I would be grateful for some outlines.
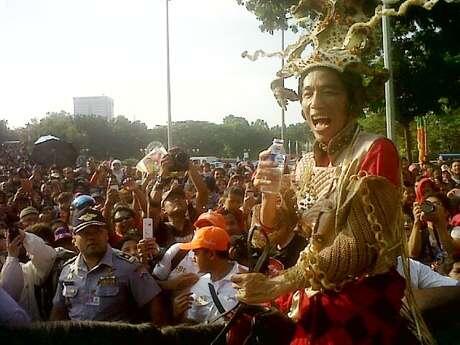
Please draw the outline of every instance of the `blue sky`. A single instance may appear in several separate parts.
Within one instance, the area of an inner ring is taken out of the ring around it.
[[[166,101],[165,0],[0,0],[0,118],[6,118],[13,127],[22,126],[33,117],[41,117],[47,112],[64,110],[73,113],[72,97],[83,96],[108,95],[115,100],[115,113],[145,122],[149,127],[166,123],[167,115]],[[220,123],[223,117],[230,114],[246,117],[250,122],[262,117],[272,126],[280,123],[280,110],[271,94],[269,85],[280,64],[279,58],[264,59],[254,62],[241,58],[241,52],[259,50],[274,51],[280,48],[280,32],[272,36],[259,31],[257,19],[233,0],[171,0],[170,5],[172,112],[173,120],[202,120]],[[286,118],[287,124],[301,121],[299,105],[290,105]],[[286,41],[290,44],[296,37],[288,33]]]

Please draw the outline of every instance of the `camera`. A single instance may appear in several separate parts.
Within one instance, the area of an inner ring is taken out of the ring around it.
[[[429,214],[434,212],[435,210],[435,205],[429,201],[423,201],[420,206],[422,211],[426,214]]]
[[[171,165],[170,169],[172,173],[173,172],[187,171],[189,167],[189,156],[185,151],[180,148],[176,147],[174,147],[170,149],[168,153],[171,160]]]

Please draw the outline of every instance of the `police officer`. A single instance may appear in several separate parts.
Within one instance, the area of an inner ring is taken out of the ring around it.
[[[160,299],[158,295],[161,290],[151,275],[132,257],[108,246],[108,233],[104,218],[100,212],[89,207],[80,211],[74,219],[74,244],[79,249],[80,254],[66,262],[59,278],[58,287],[53,300],[53,309],[51,315],[51,320],[61,320],[65,319],[78,320],[121,321],[137,321],[140,309],[148,309],[151,321],[155,324],[162,324]]]

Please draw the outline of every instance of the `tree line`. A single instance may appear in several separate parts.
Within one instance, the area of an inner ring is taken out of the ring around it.
[[[167,126],[156,126],[149,129],[145,123],[138,121],[131,121],[122,116],[109,120],[98,116],[76,115],[61,112],[59,113],[50,113],[40,120],[34,119],[24,127],[16,129],[10,129],[6,120],[0,120],[0,142],[8,140],[21,140],[31,149],[35,141],[41,136],[51,134],[71,143],[84,154],[93,156],[98,159],[107,159],[111,157],[122,159],[138,159],[144,154],[144,150],[151,141],[158,141],[167,146]],[[223,119],[223,123],[219,124],[203,121],[190,121],[174,122],[172,128],[173,144],[182,147],[192,156],[215,156],[223,158],[242,158],[246,151],[251,159],[257,159],[258,153],[269,146],[273,138],[279,138],[281,131],[280,126],[270,127],[262,118],[250,123],[244,117],[229,115]],[[460,152],[460,108],[453,110],[447,110],[439,114],[431,114],[427,116],[428,147],[432,157],[441,152]],[[290,140],[291,153],[296,153],[296,141],[299,153],[311,147],[313,137],[306,124],[303,122],[287,126],[285,134],[287,151]],[[375,133],[385,135],[385,117],[380,113],[368,112],[358,120],[363,129]],[[398,123],[396,141],[401,155],[407,155],[405,149],[405,128]],[[410,139],[415,143],[415,122],[409,124]],[[411,154],[416,157],[416,147]]]
[[[0,141],[16,139],[23,141],[31,149],[34,142],[41,136],[51,134],[71,143],[79,150],[99,159],[105,159],[112,157],[123,159],[140,157],[150,142],[157,141],[167,145],[167,126],[156,126],[149,129],[145,123],[138,121],[131,121],[121,115],[111,120],[92,115],[73,115],[63,112],[59,113],[50,113],[40,120],[34,119],[24,127],[12,131],[5,120],[0,121]],[[173,122],[172,131],[173,144],[183,148],[192,156],[214,156],[226,158],[242,157],[246,151],[251,159],[255,159],[260,151],[268,147],[274,138],[279,138],[281,130],[279,126],[270,128],[265,120],[259,119],[250,124],[245,118],[233,115],[228,115],[223,119],[223,123],[219,124],[203,121],[187,121]],[[286,136],[292,143],[294,153],[296,140],[300,152],[307,141],[311,143],[312,139],[304,123],[289,125],[286,129]]]

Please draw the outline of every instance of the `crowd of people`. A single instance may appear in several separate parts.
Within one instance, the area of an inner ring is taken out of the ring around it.
[[[0,227],[1,274],[0,279],[0,327],[26,325],[25,329],[74,326],[74,332],[95,324],[109,330],[115,320],[125,322],[119,327],[148,322],[163,329],[180,328],[188,324],[201,328],[221,327],[203,344],[352,345],[435,344],[438,338],[441,344],[458,344],[458,318],[451,311],[460,300],[460,161],[414,164],[400,158],[395,145],[387,138],[363,131],[356,120],[363,114],[366,103],[378,97],[389,74],[378,66],[366,66],[371,34],[383,14],[377,9],[371,18],[364,19],[363,1],[321,3],[301,0],[292,10],[295,17],[303,18],[301,11],[310,6],[322,14],[310,33],[288,48],[286,62],[271,85],[278,102],[284,108],[289,101],[300,101],[302,116],[315,138],[312,150],[286,164],[279,140],[259,155],[258,163],[243,162],[216,167],[204,162],[190,160],[182,148],[172,148],[162,156],[154,173],[144,174],[116,159],[99,162],[89,157],[85,166],[39,166],[30,161],[25,150],[7,146],[1,150]],[[298,77],[298,93],[284,87],[284,79]],[[404,7],[428,2],[406,0],[395,15],[404,14]],[[304,56],[306,42],[313,42],[314,53]],[[174,344],[188,343],[188,338],[179,339]],[[49,323],[56,320],[71,320],[63,323]]]
[[[260,197],[250,181],[255,167],[249,162],[217,168],[205,162],[186,160],[176,171],[172,155],[166,155],[162,160],[157,174],[143,176],[133,167],[125,166],[118,160],[98,162],[89,157],[84,167],[41,167],[31,162],[25,150],[20,147],[5,147],[1,154],[0,222],[1,284],[2,293],[15,307],[11,313],[2,313],[2,322],[11,323],[67,319],[75,320],[123,321],[132,322],[151,321],[157,325],[206,322],[219,317],[223,308],[228,312],[237,302],[230,278],[233,274],[247,271],[246,235],[251,223],[251,210]],[[212,283],[221,305],[214,303],[207,283]]]
[[[7,304],[12,308],[10,313],[2,313],[1,322],[14,324],[51,320],[85,320],[137,322],[150,321],[157,325],[213,322],[237,305],[236,292],[231,281],[233,274],[247,272],[250,259],[246,246],[248,232],[261,199],[261,193],[253,184],[255,168],[250,161],[216,168],[207,162],[188,161],[179,170],[169,154],[162,158],[158,174],[142,175],[133,167],[125,166],[118,160],[98,162],[89,157],[84,167],[41,167],[30,161],[25,150],[16,148],[3,150],[0,165],[2,177],[0,192],[0,247],[2,308]],[[410,165],[404,157],[401,163],[404,185],[402,205],[409,252],[412,259],[412,283],[417,288],[457,285],[460,278],[460,161]],[[294,228],[270,253],[270,260],[266,268],[267,275],[293,266],[309,241]]]
[[[460,161],[428,163],[420,165],[413,164],[409,165],[407,160],[403,158],[402,163],[404,187],[403,194],[403,206],[405,221],[404,225],[408,238],[409,255],[414,259],[430,267],[441,274],[460,280],[459,260],[460,241]]]

